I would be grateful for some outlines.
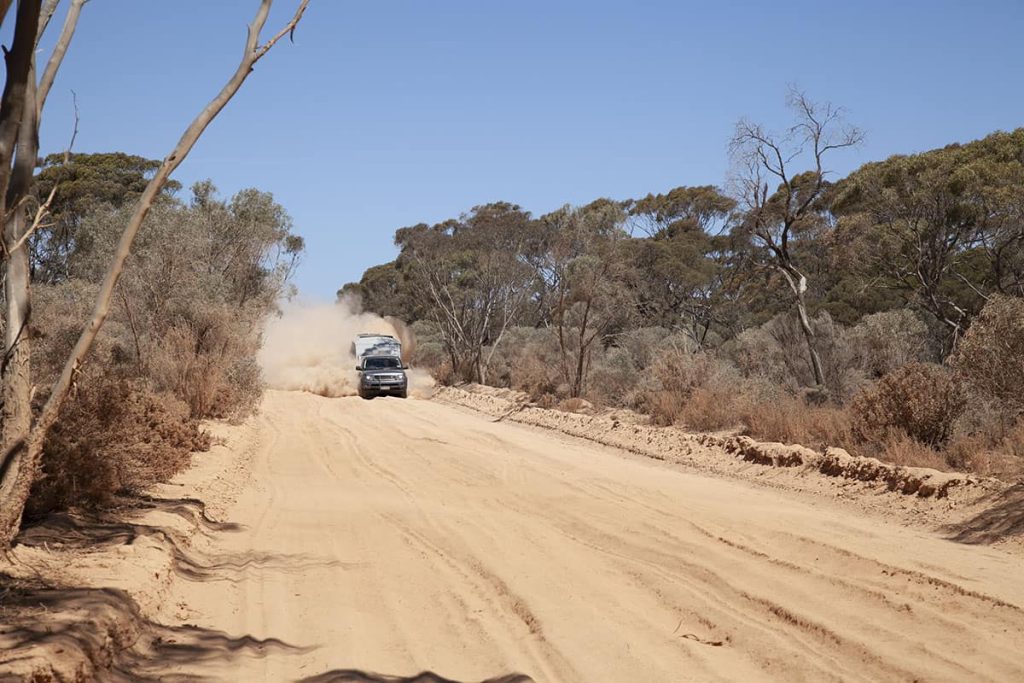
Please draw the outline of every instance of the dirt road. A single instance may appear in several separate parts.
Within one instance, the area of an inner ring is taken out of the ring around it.
[[[461,682],[523,673],[538,681],[837,680],[1024,680],[1024,573],[1019,558],[985,547],[967,546],[830,507],[824,502],[671,469],[653,461],[426,401],[330,399],[299,393],[269,392],[256,427],[260,435],[251,485],[228,514],[244,531],[219,535],[202,551],[220,572],[195,581],[177,581],[170,602],[190,606],[189,622],[234,634],[279,639],[292,647],[267,645],[264,657],[198,661],[176,673],[234,680],[285,681],[343,670],[333,680],[373,680],[355,672],[409,676],[426,669]]]

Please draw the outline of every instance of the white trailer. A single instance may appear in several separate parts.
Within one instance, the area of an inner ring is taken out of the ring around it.
[[[352,350],[356,360],[360,361],[367,356],[391,356],[401,359],[401,342],[392,335],[365,333],[357,335],[352,345]]]

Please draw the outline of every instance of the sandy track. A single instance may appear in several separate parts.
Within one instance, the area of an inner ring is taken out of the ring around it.
[[[170,602],[190,605],[189,622],[239,635],[278,639],[296,648],[267,644],[264,657],[215,657],[172,672],[231,680],[292,680],[341,670],[409,676],[426,669],[454,679],[476,681],[520,672],[538,681],[822,680],[1024,680],[1024,571],[1018,558],[987,547],[966,546],[786,494],[684,472],[596,445],[505,423],[428,401],[329,399],[301,393],[269,392],[259,419],[253,482],[227,516],[247,526],[243,532],[219,535],[201,550],[219,571],[211,580],[176,582]],[[369,680],[350,673],[333,680]]]

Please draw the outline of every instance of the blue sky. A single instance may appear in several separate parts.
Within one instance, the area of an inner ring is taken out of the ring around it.
[[[186,185],[209,176],[226,195],[249,185],[272,192],[291,214],[309,249],[296,281],[305,296],[328,298],[368,267],[394,258],[393,232],[401,226],[443,220],[484,202],[506,200],[537,213],[603,196],[625,199],[689,184],[723,184],[728,168],[726,141],[742,115],[775,127],[786,123],[786,86],[796,84],[814,98],[841,104],[868,135],[864,146],[835,159],[833,169],[843,174],[865,161],[975,138],[1023,125],[1024,91],[1019,86],[1024,57],[1024,1],[773,2],[406,0],[314,0],[292,43],[283,42],[269,54],[174,176]],[[235,66],[256,0],[90,0],[83,12],[78,34],[47,105],[42,133],[43,151],[63,150],[72,126],[71,90],[77,93],[81,119],[76,152],[119,150],[161,159]],[[293,0],[277,0],[268,29],[282,25],[295,7]]]

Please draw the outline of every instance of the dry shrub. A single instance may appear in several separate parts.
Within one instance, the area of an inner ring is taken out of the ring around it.
[[[1005,410],[1012,415],[1024,413],[1024,299],[994,295],[974,321],[960,344],[952,361],[959,374],[976,390],[1002,403]]]
[[[735,388],[725,390],[721,387],[701,387],[694,390],[686,401],[682,403],[675,420],[691,429],[705,431],[733,428],[739,423],[738,408],[742,397]]]
[[[940,366],[914,362],[906,365],[885,376],[875,385],[864,390],[855,397],[851,405],[855,435],[865,442],[880,442],[895,429],[924,444],[938,448],[948,441],[956,420],[964,410],[965,400],[961,386],[951,374]]]
[[[834,406],[810,406],[795,396],[784,395],[753,403],[744,410],[741,417],[747,434],[756,438],[771,441],[815,447],[834,445],[849,448],[853,441],[851,421],[848,411]]]
[[[737,397],[741,394],[739,374],[732,365],[707,353],[693,353],[679,349],[668,349],[654,363],[651,370],[657,381],[657,386],[647,391],[643,400],[643,409],[651,415],[654,423],[659,425],[680,424],[692,429],[717,429],[734,425]]]
[[[785,387],[791,391],[814,385],[814,376],[803,331],[796,314],[783,312],[759,327],[744,330],[722,350],[737,364],[744,377],[755,378]],[[856,373],[850,377],[851,364],[842,326],[834,322],[827,312],[822,311],[810,321],[815,334],[816,348],[824,366],[829,392],[836,396],[846,396],[850,387],[858,384],[859,378]]]
[[[1008,481],[1016,481],[1024,479],[1024,418],[1009,426],[998,425],[986,430],[955,434],[944,449],[945,460],[953,467],[987,476],[995,477]]]
[[[697,388],[726,383],[730,381],[738,382],[739,378],[728,364],[707,353],[693,353],[682,350],[671,349],[660,356],[653,366],[653,371],[663,390],[678,393],[688,398]]]
[[[58,285],[44,284],[33,284],[32,295],[32,355],[31,360],[33,374],[39,384],[47,387],[59,375],[86,322],[90,317],[99,286],[76,279]],[[111,347],[122,329],[116,320],[108,320],[95,341],[92,353],[93,357],[109,358]]]
[[[518,390],[526,392],[530,397],[535,399],[542,396],[569,392],[559,392],[560,383],[556,378],[551,366],[540,359],[532,356],[520,356],[517,364],[513,367],[510,386]]]
[[[109,504],[117,495],[139,492],[156,483],[166,481],[187,466],[192,451],[208,449],[210,443],[208,435],[200,431],[186,404],[167,394],[157,394],[138,381],[108,378],[94,372],[80,379],[79,393],[65,404],[59,420],[46,439],[42,463],[43,476],[35,485],[30,501],[30,514],[37,515],[53,510],[74,507],[93,507]]]
[[[679,419],[689,397],[670,391],[654,391],[647,393],[644,399],[644,409],[651,417],[653,423],[660,426],[669,426],[675,424]]]
[[[446,359],[442,361],[431,370],[432,375],[439,385],[444,386],[452,386],[458,383],[458,379],[450,361]]]
[[[562,411],[575,413],[591,411],[593,408],[593,404],[586,400],[578,397],[571,397],[560,401],[557,405],[557,409]]]
[[[1015,425],[1001,440],[1001,447],[1003,451],[1018,458],[1024,460],[1024,419],[1020,419]]]
[[[636,365],[630,350],[620,347],[614,347],[603,351],[595,352],[588,380],[586,393],[587,397],[597,404],[605,406],[625,406],[630,400],[630,395],[636,389],[638,382],[648,375]]]
[[[756,378],[770,383],[795,389],[797,385],[790,370],[792,360],[769,329],[771,322],[759,327],[745,329],[730,343],[725,348],[729,356],[737,365],[745,377]]]
[[[260,374],[255,358],[255,340],[245,324],[220,306],[198,306],[179,317],[144,354],[143,360],[157,388],[171,392],[187,404],[193,417],[237,419],[253,411],[262,393]]]
[[[495,349],[488,365],[488,384],[515,389],[529,394],[534,401],[547,394],[555,394],[561,381],[557,341],[551,329],[539,329],[524,327],[517,327],[507,330],[500,343]]]

